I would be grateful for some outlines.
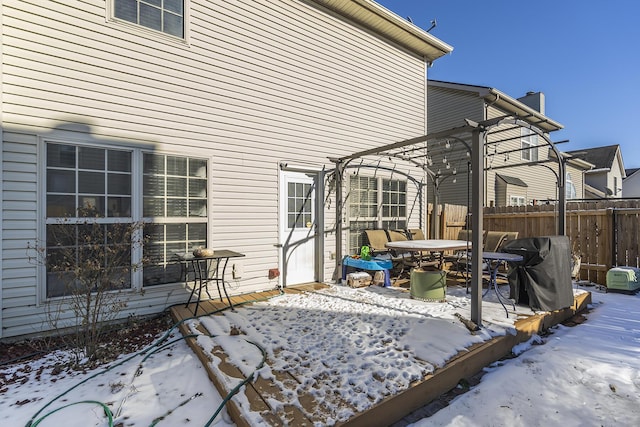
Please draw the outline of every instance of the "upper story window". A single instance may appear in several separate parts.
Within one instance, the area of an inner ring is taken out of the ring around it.
[[[566,174],[566,199],[576,199],[577,197],[577,191],[569,173],[568,171]]]
[[[521,136],[522,160],[534,161],[538,161],[538,135],[530,129],[526,128],[521,128]]]
[[[185,0],[114,0],[114,17],[120,19],[171,35],[182,38],[184,37],[184,6]]]

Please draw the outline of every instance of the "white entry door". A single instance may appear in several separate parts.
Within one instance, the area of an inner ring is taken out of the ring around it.
[[[291,285],[315,281],[315,256],[316,234],[317,228],[315,218],[315,194],[314,179],[306,174],[294,172],[282,172],[281,188],[280,242],[282,246],[281,263],[282,278],[286,285]]]

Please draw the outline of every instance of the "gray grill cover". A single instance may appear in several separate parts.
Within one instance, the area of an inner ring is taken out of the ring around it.
[[[510,296],[519,304],[527,304],[534,310],[551,311],[570,307],[574,301],[571,277],[571,255],[569,238],[565,236],[551,236],[547,237],[524,238],[511,240],[502,247],[503,252],[523,255],[523,261],[516,263],[511,263],[512,268],[508,276],[510,288]]]

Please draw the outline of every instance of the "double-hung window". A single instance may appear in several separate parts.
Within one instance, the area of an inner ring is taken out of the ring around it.
[[[144,246],[144,257],[148,263],[144,268],[144,286],[151,286],[181,280],[182,266],[176,263],[176,254],[190,252],[193,248],[206,247],[207,223],[207,161],[204,159],[148,153],[143,154],[143,214],[145,225],[145,236],[148,240]]]
[[[530,129],[522,127],[521,130],[521,146],[522,160],[527,160],[533,162],[538,161],[538,135]]]
[[[349,203],[349,253],[358,253],[360,248],[364,244],[363,237],[363,231],[367,229],[405,229],[407,224],[406,209],[406,181],[375,177],[370,177],[355,175],[350,178]]]
[[[184,38],[185,4],[185,0],[113,0],[113,17],[120,19],[155,30],[177,37]]]
[[[136,149],[120,149],[52,142],[46,145],[46,294],[48,298],[64,296],[70,293],[69,284],[73,282],[77,270],[90,254],[99,262],[120,261],[121,272],[112,288],[123,289],[177,282],[183,279],[184,271],[175,254],[191,251],[194,247],[207,246],[208,190],[208,161],[204,158],[151,153]],[[141,264],[143,269],[133,268]]]

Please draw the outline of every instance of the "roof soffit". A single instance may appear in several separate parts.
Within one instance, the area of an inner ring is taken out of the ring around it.
[[[415,25],[407,21],[380,5],[370,0],[312,0],[312,1],[354,21],[363,26],[391,40],[407,49],[424,57],[431,62],[451,52],[453,48]]]

